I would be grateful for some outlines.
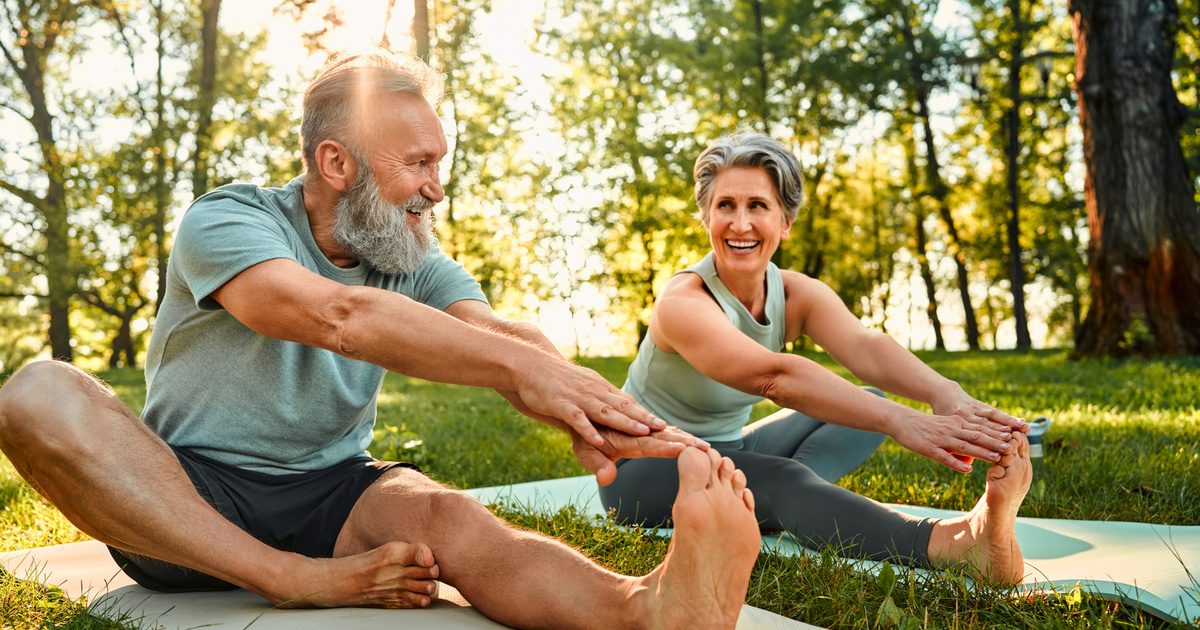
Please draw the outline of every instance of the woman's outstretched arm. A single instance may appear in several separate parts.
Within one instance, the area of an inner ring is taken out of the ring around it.
[[[1027,431],[1029,426],[1022,420],[979,401],[965,392],[958,383],[939,374],[886,334],[864,327],[828,286],[817,280],[792,272],[784,272],[785,286],[788,292],[789,321],[802,322],[802,329],[829,353],[833,358],[863,381],[903,397],[930,404],[935,414],[986,419],[1011,429]]]
[[[656,344],[665,351],[678,353],[702,374],[738,390],[765,397],[780,405],[832,423],[887,434],[907,448],[958,471],[967,472],[972,467],[954,456],[960,454],[990,461],[998,461],[1001,453],[1008,449],[1005,427],[984,418],[969,420],[961,417],[925,414],[901,404],[872,395],[807,358],[771,351],[754,342],[735,327],[701,287],[699,278],[691,274],[683,274],[673,280],[655,306],[650,331]]]

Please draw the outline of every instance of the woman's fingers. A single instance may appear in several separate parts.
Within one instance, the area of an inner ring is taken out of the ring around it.
[[[976,415],[990,420],[995,423],[1013,430],[1019,430],[1027,433],[1029,430],[1029,425],[1025,420],[994,408],[986,408],[979,411]]]

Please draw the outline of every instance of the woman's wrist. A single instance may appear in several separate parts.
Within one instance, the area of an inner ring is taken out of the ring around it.
[[[969,397],[960,384],[955,381],[943,377],[943,382],[935,390],[934,395],[929,398],[926,402],[932,407],[935,413],[939,413],[939,410],[957,407],[958,402],[965,397]]]

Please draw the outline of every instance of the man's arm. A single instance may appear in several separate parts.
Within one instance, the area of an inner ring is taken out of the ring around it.
[[[400,373],[433,381],[495,388],[511,392],[534,413],[561,420],[593,445],[605,443],[593,423],[633,435],[644,435],[666,424],[636,404],[631,398],[592,371],[551,356],[543,350],[513,338],[471,325],[396,293],[374,288],[343,285],[311,272],[292,260],[274,259],[250,266],[212,293],[212,297],[236,319],[259,334],[329,350],[350,358],[366,361]]]
[[[707,449],[707,443],[675,427],[668,427],[645,436],[631,436],[603,427],[596,427],[605,437],[605,445],[597,446],[585,442],[577,432],[560,420],[535,413],[528,409],[513,392],[497,389],[498,393],[507,399],[517,411],[533,419],[566,431],[571,438],[573,451],[580,464],[595,475],[598,485],[605,486],[615,480],[617,472],[614,462],[620,458],[653,457],[669,458],[678,456],[687,445]],[[557,349],[536,326],[525,322],[518,322],[499,318],[488,304],[474,300],[462,300],[446,308],[447,313],[469,324],[516,338],[564,361]]]

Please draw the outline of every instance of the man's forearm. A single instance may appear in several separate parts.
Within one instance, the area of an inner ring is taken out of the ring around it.
[[[530,368],[547,359],[543,351],[506,335],[470,325],[442,312],[393,293],[370,288],[350,287],[344,294],[337,308],[344,311],[344,315],[334,318],[341,325],[333,334],[330,350],[351,358],[366,361],[403,374],[434,381],[509,390],[517,390],[516,370]]]

